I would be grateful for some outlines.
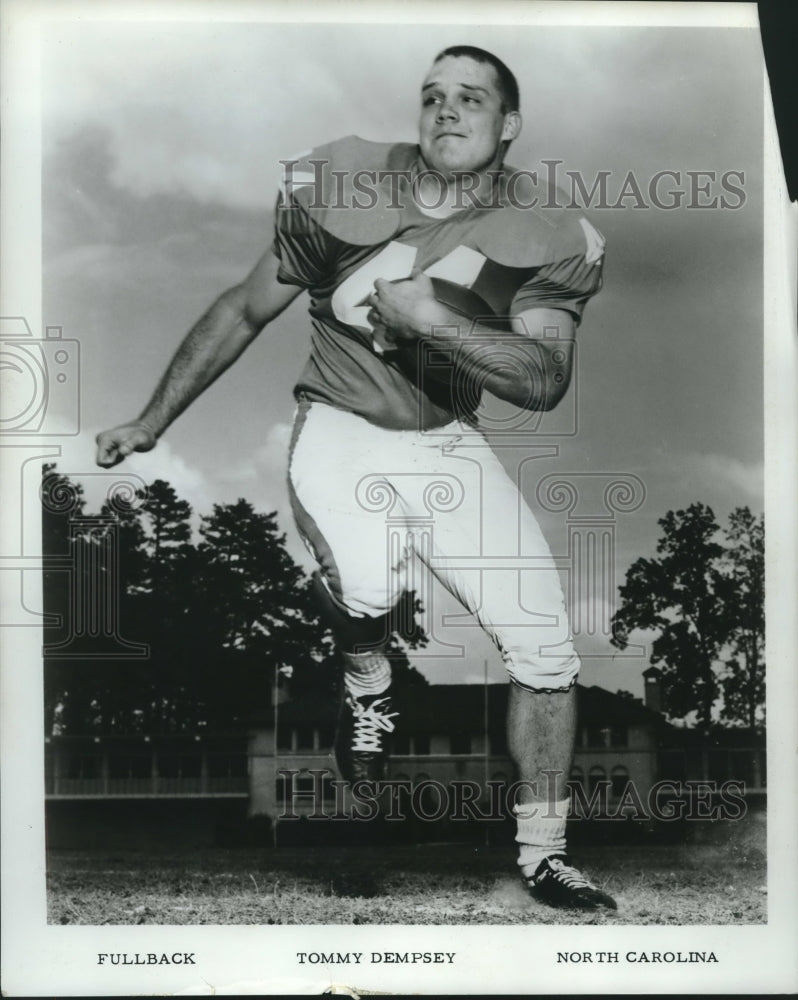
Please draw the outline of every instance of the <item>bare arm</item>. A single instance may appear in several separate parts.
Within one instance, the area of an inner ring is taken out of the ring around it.
[[[526,410],[545,411],[553,409],[561,400],[570,384],[574,351],[574,320],[571,314],[563,310],[535,307],[513,318],[513,332],[501,332],[477,323],[466,340],[459,341],[456,350],[456,364],[474,377],[479,384],[499,398]]]
[[[501,399],[528,410],[551,410],[561,400],[569,385],[573,367],[575,323],[572,314],[560,309],[533,308],[512,319],[512,331],[502,331],[477,323],[466,338],[459,337],[458,331],[465,321],[435,299],[431,283],[425,275],[416,272],[411,280],[395,283],[379,280],[375,284],[376,293],[368,299],[372,309],[369,320],[387,330],[388,336],[396,342],[412,343],[421,340],[440,340],[455,348],[455,363],[462,371],[471,375],[486,389]]]
[[[284,310],[301,291],[298,287],[281,283],[277,281],[278,261],[270,249],[261,259],[244,282],[225,291],[191,329],[178,348],[148,403],[138,419],[101,433],[97,438],[97,464],[107,467],[115,465],[133,451],[146,451],[154,447],[157,439],[176,418],[234,362],[264,327]]]

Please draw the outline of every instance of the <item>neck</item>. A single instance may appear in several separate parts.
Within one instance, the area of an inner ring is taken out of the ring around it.
[[[481,170],[451,171],[447,173],[429,167],[420,155],[413,189],[417,207],[426,215],[437,218],[443,218],[471,207],[498,207],[499,187],[498,180],[502,173],[501,162]]]

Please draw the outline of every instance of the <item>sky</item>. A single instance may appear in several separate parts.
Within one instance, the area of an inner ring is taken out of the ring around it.
[[[763,509],[762,286],[762,63],[758,33],[750,29],[711,28],[422,26],[49,22],[44,36],[42,101],[44,321],[80,342],[80,435],[62,439],[61,471],[98,485],[92,442],[98,430],[137,416],[182,335],[218,294],[243,278],[268,245],[280,159],[347,134],[383,141],[414,141],[420,82],[437,50],[451,44],[477,44],[497,53],[519,76],[524,128],[507,159],[525,169],[558,159],[561,183],[574,170],[590,184],[600,171],[608,171],[609,208],[594,207],[589,216],[607,239],[604,289],[589,305],[579,333],[576,380],[564,405],[541,424],[533,442],[557,446],[557,454],[526,463],[522,485],[556,554],[567,553],[567,513],[541,510],[536,501],[537,480],[552,474],[634,476],[646,494],[638,509],[615,516],[615,584],[637,557],[653,555],[661,516],[698,500],[711,505],[721,522],[739,504]],[[307,301],[301,296],[253,345],[242,360],[173,425],[154,452],[121,466],[149,481],[166,477],[199,513],[244,495],[260,510],[277,510],[293,556],[311,567],[291,522],[285,485],[286,449],[293,412],[292,387],[308,351]],[[464,658],[418,658],[417,666],[439,682],[503,680],[502,662],[478,630],[450,628],[446,634],[467,646]],[[641,694],[645,654],[620,658],[603,635],[577,635],[585,682]],[[660,187],[690,191],[689,171],[715,171],[716,180],[698,202],[723,194],[718,178],[731,170],[744,194],[727,200],[739,208],[655,207],[645,195],[649,181],[662,170],[679,173]],[[529,446],[501,449],[502,462],[513,472],[530,453]],[[617,203],[630,170],[644,191],[643,207],[631,196]],[[454,610],[447,597],[436,595],[435,614]]]

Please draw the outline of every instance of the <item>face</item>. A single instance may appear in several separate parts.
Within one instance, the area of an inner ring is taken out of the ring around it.
[[[499,166],[503,153],[502,142],[515,138],[520,130],[520,115],[516,112],[504,112],[496,72],[490,64],[477,62],[471,58],[446,56],[434,64],[422,86],[422,107],[419,127],[421,152],[427,165],[445,175],[461,171],[484,171]]]

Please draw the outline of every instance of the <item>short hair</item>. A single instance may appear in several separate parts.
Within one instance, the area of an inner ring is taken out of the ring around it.
[[[499,87],[505,111],[518,111],[520,107],[519,87],[515,76],[502,60],[486,50],[471,45],[454,45],[443,50],[435,57],[434,64],[448,56],[456,58],[465,57],[470,58],[477,62],[491,65],[495,70],[499,80]]]

